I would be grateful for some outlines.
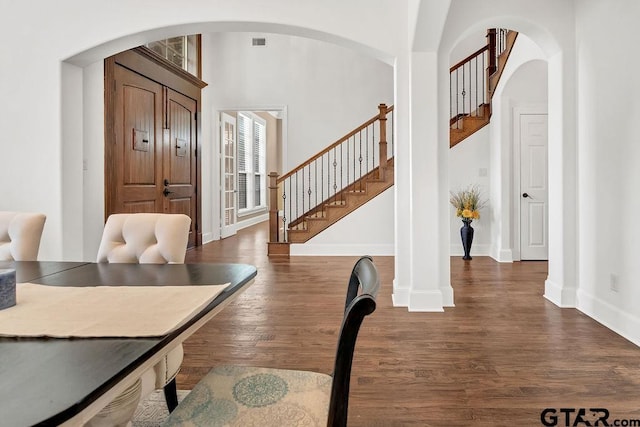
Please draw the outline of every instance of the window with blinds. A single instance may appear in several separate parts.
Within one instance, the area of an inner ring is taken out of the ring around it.
[[[239,112],[238,117],[238,150],[237,154],[238,174],[238,204],[239,214],[266,207],[266,130],[265,121],[250,112]]]

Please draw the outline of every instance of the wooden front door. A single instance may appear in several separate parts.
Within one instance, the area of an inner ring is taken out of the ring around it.
[[[163,151],[162,155],[163,163],[163,210],[167,213],[180,213],[185,214],[193,218],[197,216],[197,199],[196,190],[197,186],[196,149],[196,101],[170,89],[167,89],[167,127],[164,131]],[[189,239],[189,246],[195,245],[195,221],[192,221]]]
[[[158,72],[137,52],[128,51],[105,60],[105,218],[114,213],[184,213],[192,219],[188,246],[201,245],[201,234],[198,189],[199,172],[197,155],[198,141],[197,113],[199,100],[199,88],[189,93],[191,86],[187,86],[187,95],[164,85],[162,80],[184,86],[181,80],[176,83],[171,73]],[[144,76],[137,67],[150,72],[151,77]]]
[[[108,215],[115,213],[151,213],[164,211],[162,190],[163,170],[162,160],[163,154],[163,87],[155,82],[116,64],[115,69],[115,103],[117,112],[114,117],[115,143],[111,150],[106,151],[113,156],[105,161],[106,173],[113,175],[115,187],[114,198],[107,206]]]

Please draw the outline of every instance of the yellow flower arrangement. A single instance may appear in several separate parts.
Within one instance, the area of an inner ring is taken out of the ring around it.
[[[463,221],[470,221],[480,218],[479,210],[485,205],[486,201],[481,198],[481,194],[479,189],[476,185],[472,185],[464,189],[450,192],[450,202],[456,210],[456,216],[462,218]]]

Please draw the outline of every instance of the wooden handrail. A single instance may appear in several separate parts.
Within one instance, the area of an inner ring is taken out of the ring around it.
[[[454,71],[458,68],[465,64],[475,57],[480,55],[481,54],[490,48],[486,45],[467,57],[456,64],[450,68],[450,72]]]
[[[374,123],[380,118],[380,114],[376,114],[376,115],[358,127],[339,139],[335,142],[302,163],[277,179],[278,184],[282,182],[287,178],[291,176],[301,169],[307,166],[330,151],[369,126]],[[388,113],[394,110],[394,106],[389,106],[386,111]]]

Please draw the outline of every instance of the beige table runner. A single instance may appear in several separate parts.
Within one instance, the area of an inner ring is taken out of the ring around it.
[[[60,338],[77,337],[145,337],[162,336],[179,327],[208,304],[229,285],[177,286],[124,286],[70,287],[50,286],[28,283],[19,283],[17,287],[17,305],[0,311],[0,336],[39,337],[47,336]]]

